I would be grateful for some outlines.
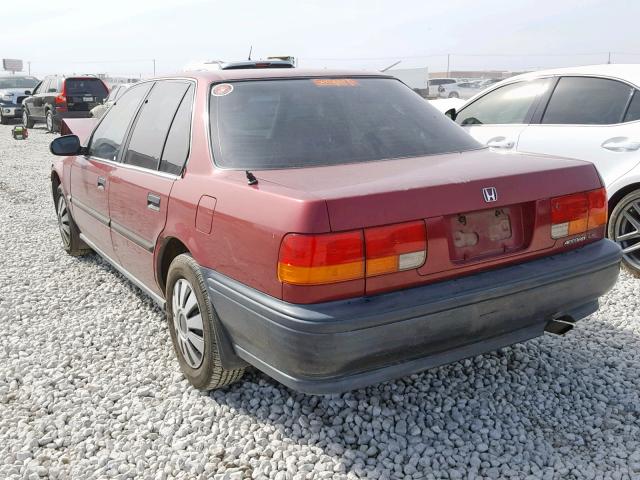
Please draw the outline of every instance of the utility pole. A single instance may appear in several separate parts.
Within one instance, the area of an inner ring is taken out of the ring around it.
[[[447,73],[446,75],[448,79],[450,75],[450,54],[447,54]]]
[[[28,74],[30,77],[31,73],[31,61],[27,61],[28,67]]]
[[[611,64],[611,52],[608,52],[608,59],[607,63],[610,64]]]
[[[153,75],[155,78],[156,74],[156,60],[154,59],[152,60],[153,64]]]

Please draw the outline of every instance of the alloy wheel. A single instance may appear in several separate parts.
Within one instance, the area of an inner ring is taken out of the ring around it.
[[[640,199],[632,199],[628,204],[624,206],[620,214],[617,216],[614,228],[615,236],[614,240],[622,247],[625,260],[636,269],[640,269]]]
[[[58,224],[63,243],[66,248],[70,247],[71,234],[70,223],[70,218],[68,209],[64,198],[62,194],[59,196],[57,212]]]
[[[180,278],[173,287],[172,302],[173,324],[175,330],[177,342],[183,357],[185,361],[191,368],[196,369],[201,365],[205,354],[204,331],[202,316],[195,292],[191,284],[186,279]]]
[[[52,114],[49,112],[48,111],[46,118],[46,123],[47,129],[49,132],[53,132],[53,121]]]
[[[28,115],[25,108],[23,111],[22,118],[23,126],[26,127],[27,127],[28,121]]]

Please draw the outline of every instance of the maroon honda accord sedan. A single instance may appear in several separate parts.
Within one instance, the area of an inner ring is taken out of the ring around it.
[[[619,272],[620,248],[604,237],[607,218],[606,193],[592,163],[537,155],[493,153],[479,144],[402,83],[387,74],[338,71],[264,68],[246,63],[241,67],[142,81],[125,92],[100,120],[68,120],[66,126],[73,134],[54,139],[50,149],[56,156],[50,177],[63,246],[73,256],[96,252],[164,308],[179,364],[187,379],[198,389],[214,389],[238,380],[250,364],[291,388],[310,393],[341,392],[398,377],[539,336],[545,331],[562,335],[598,307],[598,298],[614,285]]]

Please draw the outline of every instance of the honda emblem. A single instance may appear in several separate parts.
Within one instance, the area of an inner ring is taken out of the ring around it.
[[[486,203],[496,202],[498,198],[497,191],[495,187],[486,187],[482,190],[484,198],[484,199]]]

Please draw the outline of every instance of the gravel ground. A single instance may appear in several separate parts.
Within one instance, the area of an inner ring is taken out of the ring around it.
[[[257,372],[248,373],[240,384],[206,395],[196,391],[181,377],[162,312],[96,255],[78,259],[67,256],[62,250],[49,191],[50,136],[36,127],[27,141],[12,141],[8,125],[0,128],[0,381],[0,478],[153,478],[265,478],[288,479],[317,478],[640,478],[640,282],[623,273],[615,289],[602,300],[602,309],[564,338],[546,337],[410,377],[342,395],[320,397],[296,394]]]

